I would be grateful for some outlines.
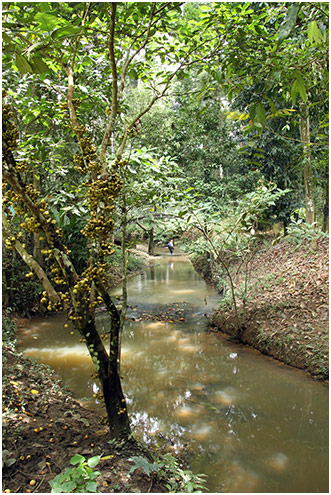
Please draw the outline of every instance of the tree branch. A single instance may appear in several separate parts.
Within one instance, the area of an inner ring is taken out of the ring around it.
[[[112,76],[112,100],[111,113],[108,120],[106,125],[106,129],[103,137],[100,149],[99,157],[102,168],[104,173],[108,172],[107,171],[107,150],[114,127],[116,119],[118,112],[118,77],[115,54],[115,48],[114,43],[115,33],[117,2],[111,2],[111,15],[109,39],[108,48],[110,60]]]
[[[43,269],[37,261],[26,250],[19,240],[16,239],[14,247],[23,260],[27,265],[36,275],[47,293],[49,298],[53,303],[58,303],[62,301],[60,297],[54,288],[47,275]],[[10,237],[10,229],[6,215],[3,212],[2,217],[3,235],[6,240]]]

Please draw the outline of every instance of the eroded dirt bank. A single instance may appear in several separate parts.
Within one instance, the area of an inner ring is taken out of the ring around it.
[[[236,329],[234,313],[228,309],[223,308],[214,314],[211,322],[213,326],[266,354],[287,364],[304,370],[314,377],[323,380],[328,380],[329,372],[328,352],[329,348],[328,299],[329,261],[328,240],[319,240],[315,251],[311,251],[308,245],[302,245],[298,248],[286,242],[260,250],[252,265],[249,286],[249,295],[240,333]],[[215,283],[214,276],[206,259],[201,257],[193,260],[196,269],[210,282]],[[237,278],[238,283],[243,279],[242,271]]]

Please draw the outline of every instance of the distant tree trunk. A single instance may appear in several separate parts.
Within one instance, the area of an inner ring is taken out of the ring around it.
[[[322,228],[323,232],[328,233],[329,231],[329,176],[327,179],[325,194],[325,200],[323,208],[323,224]]]
[[[304,180],[305,196],[306,218],[307,223],[312,224],[315,222],[315,203],[313,183],[313,175],[311,154],[310,143],[310,133],[309,112],[308,105],[304,103],[300,105],[301,114],[300,117],[300,130],[301,138],[304,143]]]
[[[33,257],[38,263],[42,268],[44,265],[43,261],[43,257],[41,253],[41,248],[40,233],[33,233]],[[40,191],[40,183],[35,176],[34,174],[33,176],[33,184],[36,189],[36,190]]]
[[[149,255],[154,255],[154,228],[152,228],[148,231],[149,235],[148,252]]]

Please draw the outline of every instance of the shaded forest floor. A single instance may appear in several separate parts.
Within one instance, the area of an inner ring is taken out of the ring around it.
[[[289,365],[302,369],[318,379],[329,380],[329,325],[328,321],[329,263],[328,240],[318,240],[316,250],[310,250],[308,243],[296,247],[284,241],[277,245],[261,248],[250,267],[249,291],[245,314],[242,319],[241,331],[236,330],[234,312],[226,308],[219,309],[212,319],[212,324],[220,330],[238,339],[245,344],[249,344],[261,352]],[[196,269],[204,274],[209,281],[213,281],[213,274],[206,268],[206,261],[200,258],[195,261]],[[243,280],[244,273],[240,270],[235,282],[240,284]]]

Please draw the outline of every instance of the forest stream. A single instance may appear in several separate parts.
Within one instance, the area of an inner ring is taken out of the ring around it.
[[[306,376],[303,372],[292,369],[207,329],[208,317],[217,306],[220,295],[203,281],[185,256],[168,256],[161,248],[159,254],[144,271],[128,280],[129,308],[122,343],[121,376],[135,435],[145,442],[167,446],[179,454],[193,471],[207,475],[207,490],[213,492],[328,492],[328,390],[325,385]],[[98,392],[98,387],[92,376],[93,368],[85,346],[70,329],[64,327],[64,316],[32,319],[19,333],[19,347],[29,356],[36,357],[53,367],[76,398],[88,398]],[[101,311],[98,317],[101,333],[107,333],[107,315]],[[91,407],[101,407],[96,398]],[[119,295],[120,289],[114,289],[114,296]]]

